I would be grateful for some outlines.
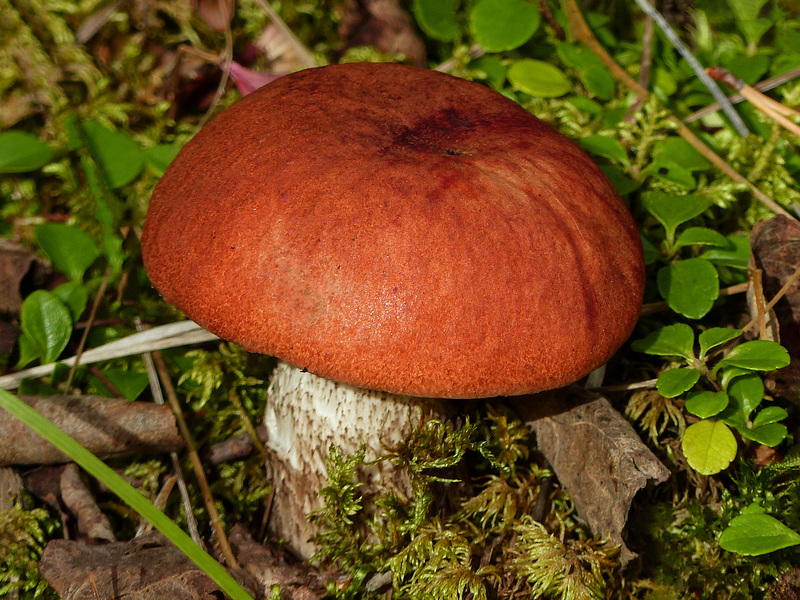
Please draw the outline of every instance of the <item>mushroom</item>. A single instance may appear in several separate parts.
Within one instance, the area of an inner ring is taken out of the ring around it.
[[[269,459],[276,489],[270,528],[294,550],[307,558],[313,551],[304,515],[320,505],[316,496],[325,478],[325,456],[332,441],[351,454],[364,442],[374,455],[407,432],[406,422],[441,408],[441,400],[528,394],[572,383],[606,362],[631,334],[642,302],[644,270],[640,238],[631,216],[611,183],[581,149],[506,97],[481,85],[434,71],[392,64],[348,64],[309,69],[280,78],[234,104],[211,121],[175,158],[153,193],[142,237],[143,257],[149,276],[164,298],[208,330],[251,351],[281,358],[269,389],[267,416]]]

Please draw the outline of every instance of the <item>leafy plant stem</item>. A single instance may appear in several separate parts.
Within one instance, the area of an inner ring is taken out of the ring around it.
[[[225,593],[235,600],[252,600],[252,598],[227,571],[201,548],[191,540],[189,536],[126,481],[62,430],[19,399],[6,391],[0,389],[0,406],[71,457],[74,461],[90,474],[100,480],[132,508],[164,534],[199,567],[221,587]]]

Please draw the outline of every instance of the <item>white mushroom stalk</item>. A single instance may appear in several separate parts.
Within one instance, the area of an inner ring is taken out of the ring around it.
[[[365,462],[374,461],[387,453],[387,449],[406,439],[415,425],[432,416],[443,417],[444,401],[433,399],[423,399],[371,391],[331,381],[304,371],[281,361],[273,372],[268,390],[268,400],[264,424],[267,431],[268,464],[274,487],[274,491],[270,529],[277,538],[283,539],[296,554],[308,560],[318,549],[310,540],[317,532],[307,517],[324,506],[319,493],[328,481],[327,460],[330,447],[334,444],[343,455],[353,455],[365,448]],[[362,467],[361,493],[367,498],[380,487],[394,489],[407,496],[411,492],[406,475],[387,461]]]

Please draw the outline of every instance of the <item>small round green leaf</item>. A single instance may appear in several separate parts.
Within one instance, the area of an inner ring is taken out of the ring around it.
[[[143,153],[128,133],[120,131],[111,131],[100,123],[92,121],[82,124],[81,129],[93,158],[97,161],[105,178],[106,183],[113,189],[119,188],[132,182],[141,173],[144,163]]]
[[[715,416],[727,407],[729,402],[729,396],[723,391],[718,392],[706,391],[692,392],[686,395],[685,407],[687,411],[703,419]]]
[[[752,441],[770,447],[774,447],[780,444],[786,437],[788,433],[787,427],[781,423],[770,423],[759,427],[747,428],[740,430],[743,436]]]
[[[677,195],[654,191],[642,193],[642,201],[644,208],[662,224],[667,232],[668,238],[673,239],[676,228],[683,223],[695,218],[704,213],[711,204],[707,199],[692,195]]]
[[[719,540],[719,544],[724,550],[747,556],[758,556],[778,550],[800,544],[800,534],[791,529],[773,517],[765,514],[741,514],[730,521],[730,526],[721,533]]]
[[[760,404],[764,395],[764,385],[760,376],[752,372],[730,379],[727,388],[729,398],[729,406],[717,416],[722,420],[742,432],[748,427],[751,414]]]
[[[508,71],[508,78],[515,89],[536,97],[556,97],[566,94],[571,88],[570,82],[564,73],[554,66],[546,62],[530,59],[525,59],[515,62]]]
[[[9,131],[0,135],[0,173],[8,174],[29,172],[38,170],[52,161],[55,155],[54,151],[50,146],[33,135],[20,131]]]
[[[37,243],[55,268],[74,281],[80,281],[88,267],[98,258],[99,253],[93,240],[81,228],[61,223],[45,223],[35,227],[34,236]]]
[[[734,348],[721,360],[719,364],[753,370],[769,371],[786,367],[791,362],[787,349],[775,342],[768,340],[753,340],[742,344]]]
[[[654,158],[666,160],[679,165],[684,168],[690,171],[702,171],[711,168],[711,163],[687,141],[680,137],[676,136],[671,136],[657,143],[654,148]]]
[[[588,69],[594,67],[602,67],[604,63],[586,46],[566,42],[562,42],[557,45],[556,49],[559,56],[565,65],[580,70]]]
[[[712,327],[699,334],[698,339],[700,346],[700,354],[701,358],[705,357],[708,351],[738,337],[743,333],[742,330],[729,328]]]
[[[710,261],[719,266],[723,266],[737,269],[746,270],[748,267],[750,255],[749,237],[746,235],[738,235],[732,235],[727,237],[729,244],[725,247],[715,247],[710,249],[703,253],[702,258]]]
[[[754,419],[753,422],[754,427],[759,427],[768,424],[776,423],[787,418],[789,413],[783,408],[776,406],[768,406],[759,412]]]
[[[88,302],[88,291],[84,285],[76,281],[71,281],[55,287],[52,291],[65,305],[69,310],[73,321],[77,321],[85,310]]]
[[[696,187],[697,183],[691,171],[677,163],[660,157],[654,159],[650,166],[646,168],[643,172],[654,177],[658,178],[678,186],[686,190],[692,190]]]
[[[728,240],[721,234],[711,229],[700,227],[690,227],[681,232],[675,243],[676,248],[684,246],[694,246],[698,245],[724,247],[728,246]]]
[[[538,10],[534,4],[521,0],[480,0],[473,8],[470,14],[470,28],[477,43],[488,52],[500,52],[510,50],[520,46],[530,39],[538,28],[540,23],[540,16]]]
[[[717,272],[712,264],[701,258],[690,258],[685,260],[674,262],[660,269],[657,275],[657,282],[659,291],[671,309],[680,314],[692,319],[700,319],[710,311],[719,294],[719,281]]]
[[[144,158],[147,163],[159,176],[163,175],[166,169],[177,154],[180,149],[174,144],[161,144],[146,149],[143,153]]]
[[[690,466],[699,473],[703,475],[712,475],[720,472],[728,467],[735,457],[737,452],[737,445],[735,437],[729,428],[722,421],[710,420],[701,420],[691,425],[686,429],[682,442],[682,450]]]
[[[593,66],[579,71],[580,77],[590,94],[600,100],[604,101],[608,101],[613,98],[616,88],[616,83],[612,75],[603,65],[599,66]]]
[[[57,359],[66,346],[71,335],[73,322],[68,308],[51,292],[43,290],[37,290],[27,297],[23,303],[21,314],[21,327],[36,346],[42,363],[50,363]]]
[[[451,0],[414,0],[413,7],[413,12],[419,26],[429,37],[441,41],[453,41],[458,37],[459,29],[456,21],[455,2]]]
[[[665,371],[658,377],[656,387],[658,392],[666,398],[673,398],[678,396],[689,390],[696,384],[700,377],[700,372],[694,369],[686,368],[679,368]]]
[[[629,160],[625,148],[621,142],[615,138],[606,135],[599,134],[587,136],[579,141],[580,146],[589,153],[616,161],[622,164],[628,164]]]
[[[694,358],[693,348],[694,338],[693,330],[688,324],[677,323],[662,328],[649,334],[644,338],[632,342],[631,346],[635,351],[660,356],[680,356],[691,362]]]

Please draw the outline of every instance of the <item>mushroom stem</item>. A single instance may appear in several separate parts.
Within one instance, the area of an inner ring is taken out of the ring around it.
[[[273,373],[269,387],[265,421],[267,433],[267,467],[274,486],[274,497],[269,526],[276,539],[283,539],[290,550],[307,560],[318,550],[310,539],[317,533],[308,520],[308,515],[324,506],[319,494],[327,482],[327,457],[331,445],[336,445],[343,455],[353,455],[365,445],[367,463],[386,454],[386,449],[405,439],[416,424],[432,415],[444,415],[445,400],[425,399],[367,390],[334,382],[307,372],[281,361]],[[361,469],[362,494],[367,498],[380,486],[388,486],[406,494],[410,492],[409,483],[404,473],[384,461]]]

